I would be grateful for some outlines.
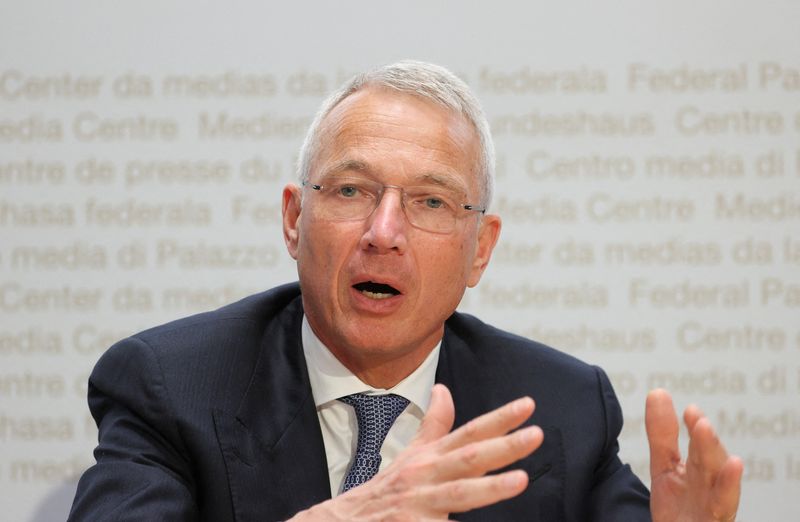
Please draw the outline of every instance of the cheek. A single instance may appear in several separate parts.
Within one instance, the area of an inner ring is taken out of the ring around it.
[[[341,270],[353,248],[354,241],[357,241],[357,230],[352,226],[340,223],[333,223],[315,220],[308,215],[302,223],[302,231],[300,235],[299,256],[298,261],[301,265],[305,273],[312,277],[325,274],[325,280],[331,280],[333,274],[337,273]]]
[[[423,256],[423,259],[427,259],[428,263],[426,267],[431,274],[436,274],[436,278],[450,287],[453,285],[459,286],[464,285],[471,265],[472,253],[474,249],[470,248],[468,242],[464,241],[458,242],[449,241],[432,247],[426,252],[434,252],[434,254]]]

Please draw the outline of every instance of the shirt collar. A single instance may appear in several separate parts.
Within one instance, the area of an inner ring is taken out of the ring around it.
[[[317,408],[344,396],[356,393],[379,394],[393,393],[402,396],[418,407],[424,414],[427,410],[438,364],[441,339],[417,369],[395,386],[387,390],[374,388],[364,383],[340,362],[320,340],[312,330],[304,314],[302,324],[302,344],[308,370],[312,393]]]

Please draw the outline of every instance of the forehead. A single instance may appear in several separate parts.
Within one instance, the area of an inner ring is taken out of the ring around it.
[[[311,169],[312,173],[323,173],[337,165],[350,163],[362,165],[373,174],[387,181],[386,176],[407,178],[399,181],[412,182],[439,176],[459,180],[474,189],[479,168],[479,139],[473,125],[462,115],[422,97],[383,88],[369,87],[358,91],[341,101],[322,121],[319,134],[319,148]]]

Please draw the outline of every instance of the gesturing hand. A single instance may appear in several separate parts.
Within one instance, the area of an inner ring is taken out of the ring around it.
[[[743,468],[741,460],[734,456],[729,456],[713,429],[709,421],[697,407],[689,405],[684,414],[684,421],[688,429],[690,440],[687,461],[682,461],[678,445],[679,425],[670,395],[664,390],[653,390],[647,396],[645,420],[650,449],[651,495],[651,514],[654,522],[726,522],[735,520],[740,494],[740,485]]]
[[[492,504],[519,494],[528,486],[528,475],[520,469],[486,477],[487,472],[504,467],[530,454],[541,445],[543,434],[541,429],[532,425],[509,434],[531,416],[534,409],[534,401],[527,397],[516,400],[473,420],[451,433],[454,417],[454,406],[449,390],[440,383],[433,388],[430,406],[414,441],[390,466],[365,483],[337,497],[298,514],[293,520],[357,521],[444,520],[452,512],[461,512]]]

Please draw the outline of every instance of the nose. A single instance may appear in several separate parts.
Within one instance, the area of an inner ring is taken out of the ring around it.
[[[408,242],[407,233],[409,225],[404,212],[402,200],[402,191],[396,187],[386,187],[378,205],[368,218],[365,225],[366,228],[360,242],[360,248],[382,254],[393,252],[401,254],[405,252]]]

